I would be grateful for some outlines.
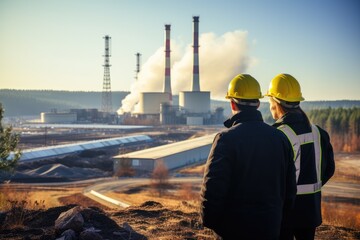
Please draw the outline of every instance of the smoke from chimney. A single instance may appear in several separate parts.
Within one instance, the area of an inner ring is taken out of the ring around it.
[[[199,55],[199,60],[201,64],[200,74],[202,75],[200,82],[203,91],[210,91],[213,99],[224,100],[229,82],[236,74],[246,72],[248,68],[256,62],[256,59],[250,56],[248,52],[249,49],[247,35],[247,31],[238,31],[228,32],[221,36],[217,36],[213,33],[202,33],[199,39],[201,47],[201,52]],[[131,93],[126,96],[122,101],[122,106],[117,112],[121,114],[125,112],[133,112],[136,108],[136,103],[139,101],[139,92],[161,92],[162,90],[164,67],[164,47],[161,47],[145,62],[139,75],[138,81],[133,83],[131,87]],[[193,70],[193,49],[191,43],[182,51],[181,45],[172,40],[172,63],[171,65],[172,93],[177,95],[179,91],[186,91],[191,88],[191,82]]]

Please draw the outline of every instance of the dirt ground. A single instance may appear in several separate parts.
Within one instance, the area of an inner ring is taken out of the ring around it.
[[[198,189],[184,185],[178,185],[173,187],[161,197],[148,186],[139,186],[129,189],[121,193],[113,193],[113,197],[120,197],[125,198],[134,205],[125,209],[117,209],[105,206],[89,198],[85,197],[82,193],[82,186],[76,186],[70,187],[64,190],[64,187],[35,187],[31,188],[31,192],[28,196],[29,201],[36,201],[40,202],[39,198],[48,196],[46,203],[50,204],[49,206],[41,207],[27,211],[22,224],[13,227],[0,229],[0,239],[30,239],[34,240],[41,239],[55,239],[58,237],[54,231],[54,222],[61,212],[71,208],[76,205],[81,206],[85,208],[98,209],[102,215],[94,215],[100,219],[91,219],[96,222],[101,219],[105,218],[116,223],[119,230],[125,227],[129,227],[142,238],[126,238],[130,239],[214,239],[210,230],[202,227],[199,221],[198,208],[198,203],[192,199],[197,196],[188,193],[198,191]],[[356,230],[336,225],[325,223],[317,229],[316,236],[316,240],[341,239],[360,239],[360,230]],[[21,198],[26,196],[18,193],[25,192],[26,188],[21,187],[16,191]],[[98,225],[99,230],[105,231],[107,226],[105,225]],[[107,234],[107,239],[122,239],[115,236],[110,238]],[[1,221],[1,214],[0,217],[0,226],[2,226]],[[51,201],[51,197],[57,199]],[[35,222],[35,218],[40,219]]]
[[[214,239],[211,231],[201,226],[196,207],[186,202],[182,202],[176,207],[168,207],[153,201],[149,201],[139,205],[130,207],[123,210],[104,210],[94,207],[88,208],[91,213],[89,221],[96,224],[96,228],[104,239],[114,240],[116,239],[143,239],[155,240],[160,239],[164,240],[177,239]],[[54,240],[60,236],[54,231],[54,222],[61,213],[75,206],[76,205],[67,205],[59,207],[44,210],[37,210],[25,211],[23,224],[11,227],[2,226],[0,230],[0,239],[19,240],[27,239],[36,240]],[[323,225],[318,228],[315,239],[319,240],[344,239],[352,240],[360,238],[360,231],[327,225]],[[129,232],[125,238],[115,235],[115,233],[124,232],[124,229],[131,229],[131,235]]]
[[[54,222],[60,213],[77,205],[95,210],[93,222],[104,222],[108,224],[99,224],[96,228],[105,233],[104,238],[111,239],[123,239],[109,233],[109,224],[118,231],[127,228],[133,229],[133,237],[127,237],[127,239],[213,239],[211,231],[201,226],[198,213],[198,205],[195,199],[199,190],[196,186],[182,185],[174,186],[165,194],[161,197],[147,186],[140,186],[121,192],[113,192],[108,195],[134,204],[126,209],[115,209],[101,204],[83,195],[82,190],[88,185],[49,186],[35,187],[37,186],[28,187],[24,185],[2,185],[0,187],[0,192],[12,197],[19,203],[24,201],[30,203],[22,208],[23,210],[19,216],[24,216],[17,223],[10,226],[5,224],[4,212],[8,209],[0,209],[0,239],[11,239],[52,240],[58,237],[54,230]],[[360,239],[360,229],[356,228],[357,214],[360,210],[359,204],[348,202],[323,199],[325,208],[323,212],[324,222],[316,231],[316,240],[341,239],[349,240]],[[358,168],[356,164],[359,164],[360,158],[347,155],[337,155],[337,171],[333,179],[345,181],[358,182]],[[181,171],[181,174],[195,175],[202,174],[203,166],[197,166]],[[345,220],[351,214],[355,215],[355,219]],[[346,227],[347,224],[355,227]],[[0,203],[5,200],[0,198]]]

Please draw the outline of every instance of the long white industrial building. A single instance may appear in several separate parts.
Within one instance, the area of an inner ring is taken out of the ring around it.
[[[138,173],[149,173],[153,171],[158,161],[163,161],[166,166],[169,170],[175,169],[177,168],[206,160],[210,151],[211,147],[215,134],[205,136],[183,141],[164,145],[156,147],[138,151],[126,154],[119,155],[114,157],[114,172],[118,172],[123,165],[122,162],[130,163],[132,168]]]
[[[140,143],[152,142],[152,138],[147,135],[134,135],[132,136],[120,137],[104,139],[95,140],[83,142],[68,144],[58,145],[38,148],[23,150],[21,156],[20,161],[25,162],[35,161],[57,157],[80,152],[86,150],[95,149],[99,149],[109,147],[124,145],[125,146]],[[12,151],[9,157],[10,159],[15,155]]]

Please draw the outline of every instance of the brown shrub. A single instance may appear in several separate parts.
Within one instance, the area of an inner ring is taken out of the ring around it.
[[[191,183],[183,183],[182,185],[181,183],[180,189],[178,191],[178,195],[180,199],[185,200],[198,200],[198,194],[193,191],[193,187]]]
[[[166,191],[169,185],[169,173],[168,169],[162,160],[158,160],[154,169],[152,173],[152,177],[151,186],[158,194],[160,198]]]

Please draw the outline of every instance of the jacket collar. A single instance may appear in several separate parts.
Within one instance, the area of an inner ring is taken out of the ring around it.
[[[229,128],[239,123],[247,122],[252,121],[263,121],[263,119],[261,113],[257,110],[244,110],[246,111],[241,111],[235,114],[225,121],[224,124],[225,127]]]
[[[301,123],[305,121],[306,119],[304,115],[305,114],[299,113],[287,113],[285,114],[272,125],[275,127],[277,127],[284,124],[288,124]]]

